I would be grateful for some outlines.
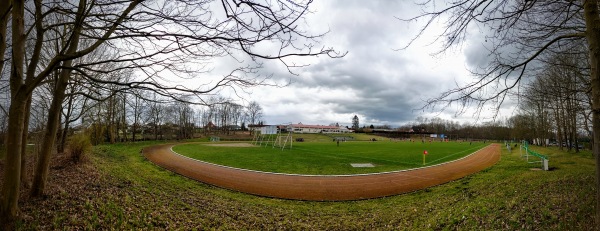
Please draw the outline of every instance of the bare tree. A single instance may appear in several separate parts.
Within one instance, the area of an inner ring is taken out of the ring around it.
[[[170,106],[171,110],[171,115],[172,121],[169,122],[173,125],[176,125],[176,139],[189,139],[193,137],[194,123],[193,125],[194,112],[191,107],[189,103],[181,102],[177,102]]]
[[[163,115],[164,107],[157,97],[155,94],[153,100],[148,102],[147,121],[150,121],[149,122],[152,127],[152,131],[155,140],[159,140],[159,135],[162,135],[161,129],[160,129],[164,120],[165,119],[161,116]]]
[[[537,145],[541,145],[541,140],[549,139],[550,130],[549,123],[549,109],[551,102],[546,100],[544,93],[540,90],[545,88],[543,84],[533,84],[526,93],[525,93],[520,107],[523,114],[527,115],[530,121],[527,121],[530,127],[531,136],[526,140],[532,141]]]
[[[130,93],[132,100],[126,101],[130,108],[130,116],[129,116],[131,124],[131,141],[134,142],[138,140],[137,133],[141,131],[142,139],[144,134],[142,122],[142,116],[144,112],[144,100],[142,96],[143,92],[137,89],[133,89]]]
[[[308,5],[312,2],[276,1],[239,1],[223,0],[214,5],[212,1],[147,1],[133,0],[105,2],[99,4],[95,0],[71,2],[34,0],[32,5],[19,0],[0,3],[1,16],[0,25],[6,26],[11,19],[11,38],[2,37],[0,49],[10,40],[11,44],[10,105],[8,112],[8,122],[6,146],[7,155],[0,207],[0,217],[5,225],[15,217],[18,209],[17,203],[21,171],[22,148],[26,138],[28,111],[27,103],[35,89],[47,81],[51,73],[58,72],[58,77],[52,92],[52,97],[42,152],[37,167],[33,195],[39,195],[43,193],[49,163],[47,159],[53,149],[59,124],[62,105],[73,72],[84,76],[88,83],[99,83],[117,86],[117,93],[133,87],[153,91],[163,96],[178,100],[182,98],[178,93],[194,96],[200,101],[205,94],[227,87],[237,89],[264,84],[265,78],[255,76],[257,68],[261,67],[261,60],[278,60],[289,69],[295,67],[288,57],[324,55],[339,57],[331,48],[315,48],[315,43],[323,34],[311,35],[298,26],[308,12]],[[170,72],[176,76],[198,77],[196,73],[206,73],[207,62],[213,58],[229,56],[239,60],[245,57],[251,58],[254,62],[235,69],[221,79],[192,87],[179,85],[169,86],[164,73]],[[96,73],[108,74],[119,70],[133,68],[144,74],[139,80],[109,79],[99,78]],[[117,56],[93,61],[80,61],[101,46],[113,48]],[[48,41],[65,41],[57,44],[57,49],[45,55],[46,61],[39,62]],[[105,63],[123,63],[108,69],[97,69],[98,65]],[[276,45],[276,50],[259,50],[262,44]],[[192,68],[197,63],[200,68]]]
[[[230,112],[231,114],[230,119],[231,117],[231,123],[232,127],[230,127],[231,130],[232,128],[234,135],[236,130],[241,129],[242,119],[244,113],[243,110],[243,106],[235,103],[232,103]],[[239,125],[239,129],[238,127]]]
[[[62,114],[62,127],[60,135],[59,133],[57,152],[62,153],[64,150],[68,136],[71,134],[71,128],[72,124],[80,120],[81,118],[90,107],[90,103],[91,99],[83,96],[77,93],[83,90],[81,85],[77,85],[76,83],[70,83],[70,87],[68,87],[65,101],[63,103],[61,112]]]
[[[558,54],[550,58],[552,59],[544,66],[543,70],[525,90],[525,95],[526,101],[537,101],[537,104],[544,104],[548,114],[554,118],[559,144],[562,150],[563,141],[569,150],[573,148],[578,152],[578,132],[582,127],[584,119],[580,116],[585,114],[585,108],[590,108],[588,99],[589,79],[584,77],[588,75],[586,66],[587,64],[586,59],[582,59],[570,54]],[[526,95],[533,95],[537,97],[529,97]]]
[[[24,53],[25,55],[24,22],[24,1],[14,0],[11,6],[5,2],[2,3],[0,9],[4,9],[3,16],[8,14],[10,9],[11,17],[12,49],[10,82],[11,102],[8,115],[8,125],[6,143],[6,155],[5,159],[6,165],[2,190],[2,200],[0,204],[0,218],[2,223],[6,224],[16,216],[18,209],[18,200],[21,169],[21,163],[22,153],[21,146],[23,142],[23,138],[26,108],[25,103],[30,95],[28,92],[24,91],[24,87],[22,82],[24,75],[23,67],[25,62]],[[2,17],[0,24],[7,25],[9,17]],[[3,39],[0,43],[4,43],[8,40]]]
[[[535,127],[533,123],[534,119],[530,115],[523,113],[511,117],[508,121],[508,125],[512,132],[511,137],[517,140],[526,140],[530,141],[535,138],[534,131]]]
[[[255,101],[251,101],[246,107],[246,111],[247,117],[249,124],[254,125],[258,124],[261,120],[263,115],[263,111],[261,106]]]
[[[537,1],[503,0],[499,1],[469,0],[440,1],[431,0],[423,2],[423,6],[434,5],[446,7],[423,8],[426,12],[410,20],[426,19],[426,24],[415,39],[422,35],[424,31],[439,20],[444,20],[445,27],[439,37],[445,41],[442,51],[461,43],[469,36],[469,30],[476,26],[487,35],[488,46],[491,61],[485,66],[473,73],[480,78],[471,83],[448,91],[435,98],[428,101],[428,106],[458,104],[465,108],[472,105],[476,106],[480,111],[491,103],[493,108],[498,109],[507,96],[515,91],[520,82],[539,66],[540,59],[547,55],[563,51],[569,47],[579,47],[582,43],[586,43],[590,67],[592,123],[595,143],[600,139],[600,71],[600,25],[599,2],[594,0],[571,1]],[[600,188],[600,145],[594,145],[593,150],[596,160],[596,187]],[[596,194],[597,200],[596,224],[600,224],[600,190]]]

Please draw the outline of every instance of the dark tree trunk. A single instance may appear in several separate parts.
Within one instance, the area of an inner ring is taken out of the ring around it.
[[[11,105],[9,109],[8,124],[8,128],[6,142],[6,150],[4,174],[4,178],[2,188],[2,199],[0,209],[0,219],[1,223],[6,224],[15,219],[18,211],[18,202],[21,174],[21,164],[24,121],[26,116],[26,107],[27,96],[22,94],[18,94],[12,97]]]
[[[29,188],[31,186],[29,180],[28,181],[27,167],[26,169],[27,163],[27,147],[28,133],[30,114],[30,109],[32,101],[32,98],[30,94],[25,105],[25,114],[23,126],[23,130],[21,148],[22,157],[21,160],[21,180],[22,184],[25,188]]]
[[[56,139],[58,128],[60,125],[60,120],[62,107],[62,103],[65,97],[65,93],[71,73],[71,69],[73,60],[65,60],[62,66],[66,67],[60,71],[58,80],[54,89],[52,103],[48,113],[47,129],[46,129],[42,143],[42,147],[40,151],[36,165],[32,187],[31,196],[38,197],[44,194],[47,179],[49,171],[50,157],[55,148]],[[81,0],[78,7],[77,16],[75,20],[75,27],[72,32],[73,34],[72,39],[67,50],[67,53],[73,53],[77,51],[78,47],[84,8],[85,10],[86,0]]]
[[[590,72],[592,95],[592,116],[593,136],[593,140],[600,140],[600,58],[600,17],[598,7],[598,1],[583,0],[585,22],[587,27],[586,36],[589,50]],[[594,145],[593,152],[595,156],[596,164],[596,230],[600,225],[600,145]]]
[[[61,116],[62,102],[64,98],[70,72],[69,70],[63,68],[53,94],[52,104],[48,112],[48,117],[47,128],[45,132],[37,162],[32,186],[31,195],[35,197],[38,197],[43,195],[49,170],[50,159],[55,148],[56,138],[59,125],[59,119]],[[65,61],[65,66],[70,66],[70,61]]]
[[[10,77],[11,105],[9,108],[8,123],[8,128],[6,142],[6,152],[4,174],[4,178],[2,188],[2,197],[0,203],[0,223],[5,225],[16,218],[18,209],[18,202],[20,183],[21,163],[22,153],[21,153],[24,123],[26,115],[26,103],[29,95],[23,82],[24,73],[23,71],[25,50],[24,27],[24,0],[12,0],[12,65]],[[3,2],[1,8],[9,9],[7,3]]]
[[[63,153],[66,145],[66,143],[69,133],[71,118],[73,111],[73,97],[75,96],[70,96],[68,99],[67,105],[67,109],[64,120],[64,126],[59,137],[59,141],[57,149],[58,154],[59,153]]]

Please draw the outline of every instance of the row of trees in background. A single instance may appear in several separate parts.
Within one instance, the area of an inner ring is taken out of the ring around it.
[[[399,127],[398,130],[403,131],[424,132],[438,134],[442,134],[451,139],[471,139],[494,140],[511,140],[516,138],[512,136],[512,128],[508,125],[506,121],[492,121],[475,124],[468,123],[462,124],[455,121],[442,119],[437,117],[432,118],[418,117],[415,121]]]
[[[563,50],[541,58],[542,62],[533,73],[532,80],[522,84],[521,91],[514,95],[519,99],[519,105],[514,115],[504,120],[498,120],[477,125],[462,124],[438,118],[426,118],[420,117],[414,122],[399,129],[408,130],[414,127],[421,128],[426,131],[441,134],[453,134],[457,136],[479,139],[514,140],[527,140],[538,145],[546,145],[549,141],[556,144],[561,148],[578,151],[581,146],[580,141],[584,140],[593,145],[592,112],[592,103],[589,60],[585,45],[580,43],[567,47]]]
[[[562,149],[579,151],[580,141],[584,140],[593,145],[592,119],[589,62],[586,47],[580,44],[582,46],[573,46],[562,52],[555,53],[543,59],[543,65],[539,66],[531,81],[524,83],[521,91],[515,95],[519,100],[518,108],[511,117],[478,124],[463,124],[450,120],[445,120],[437,117],[431,118],[419,117],[414,121],[396,129],[400,131],[430,132],[438,134],[445,134],[455,138],[489,139],[500,140],[525,140],[542,145],[546,145],[548,141],[555,143]],[[373,129],[393,129],[388,125],[383,125],[358,128],[358,117],[354,116],[352,120],[353,128],[358,131],[369,131]]]
[[[262,107],[255,101],[250,102],[247,106],[230,102],[221,97],[207,100],[216,104],[202,105],[197,105],[181,101],[170,101],[153,93],[134,90],[130,92],[121,92],[113,94],[100,101],[96,101],[81,95],[69,94],[62,105],[56,148],[58,153],[63,152],[69,136],[75,133],[84,132],[89,136],[93,144],[146,140],[187,139],[210,134],[227,134],[246,129],[248,124],[256,124],[262,121]],[[35,91],[36,97],[32,97],[32,105],[29,135],[38,146],[46,125],[50,95],[44,95],[45,91]],[[4,141],[7,125],[7,114],[0,111],[0,138]],[[0,108],[5,108],[1,104]]]
[[[548,56],[530,81],[524,84],[522,91],[517,95],[519,99],[519,106],[514,115],[506,119],[476,124],[460,124],[456,122],[439,118],[431,118],[419,117],[413,122],[397,129],[401,131],[418,130],[440,134],[444,134],[459,138],[506,140],[527,140],[535,144],[545,145],[550,142],[557,145],[562,149],[579,151],[581,140],[588,141],[593,146],[592,120],[589,64],[585,46],[576,46],[564,51]],[[389,129],[389,126],[375,126],[379,128]]]
[[[583,136],[589,139],[593,136],[592,127],[592,119],[590,83],[589,62],[583,46],[579,48],[553,55],[546,59],[544,64],[531,82],[527,84],[521,96],[522,101],[519,115],[512,118],[511,123],[521,130],[518,132],[528,137],[555,139],[560,144],[577,150],[579,146],[579,137]]]
[[[545,65],[541,65],[532,80],[524,84],[522,91],[517,95],[520,101],[518,109],[514,115],[504,120],[499,120],[478,125],[464,125],[438,118],[429,119],[420,117],[408,127],[416,127],[423,128],[427,131],[443,134],[455,134],[459,137],[468,137],[478,139],[525,140],[541,145],[546,145],[548,141],[555,143],[561,148],[572,149],[579,152],[580,141],[584,140],[593,145],[591,99],[588,58],[584,46],[551,55],[543,61]]]

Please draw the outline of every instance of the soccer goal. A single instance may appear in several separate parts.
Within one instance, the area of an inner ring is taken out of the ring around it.
[[[292,147],[293,132],[291,124],[286,126],[285,132],[282,131],[283,126],[271,125],[265,125],[255,132],[253,139],[253,143],[254,145],[267,147],[270,146],[273,148],[279,148],[283,149]]]
[[[275,139],[279,133],[276,125],[266,125],[261,127],[260,128],[260,129],[256,131],[255,130],[255,134],[253,138],[253,144],[259,146],[264,146],[266,147],[274,144]]]
[[[283,134],[285,133],[280,132],[278,133],[274,143],[273,144],[273,148],[277,147],[278,148],[285,149],[286,147],[290,149],[292,148],[293,142],[293,132],[291,129],[287,129],[287,133]]]

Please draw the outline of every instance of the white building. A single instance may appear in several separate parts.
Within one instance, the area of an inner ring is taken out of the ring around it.
[[[248,127],[250,131],[259,131],[261,135],[262,134],[264,135],[271,134],[277,134],[278,132],[278,126],[276,125],[249,125]]]
[[[352,131],[345,127],[341,126],[336,126],[314,125],[307,125],[300,123],[296,124],[292,124],[291,127],[293,128],[293,132],[296,133],[351,133]]]

